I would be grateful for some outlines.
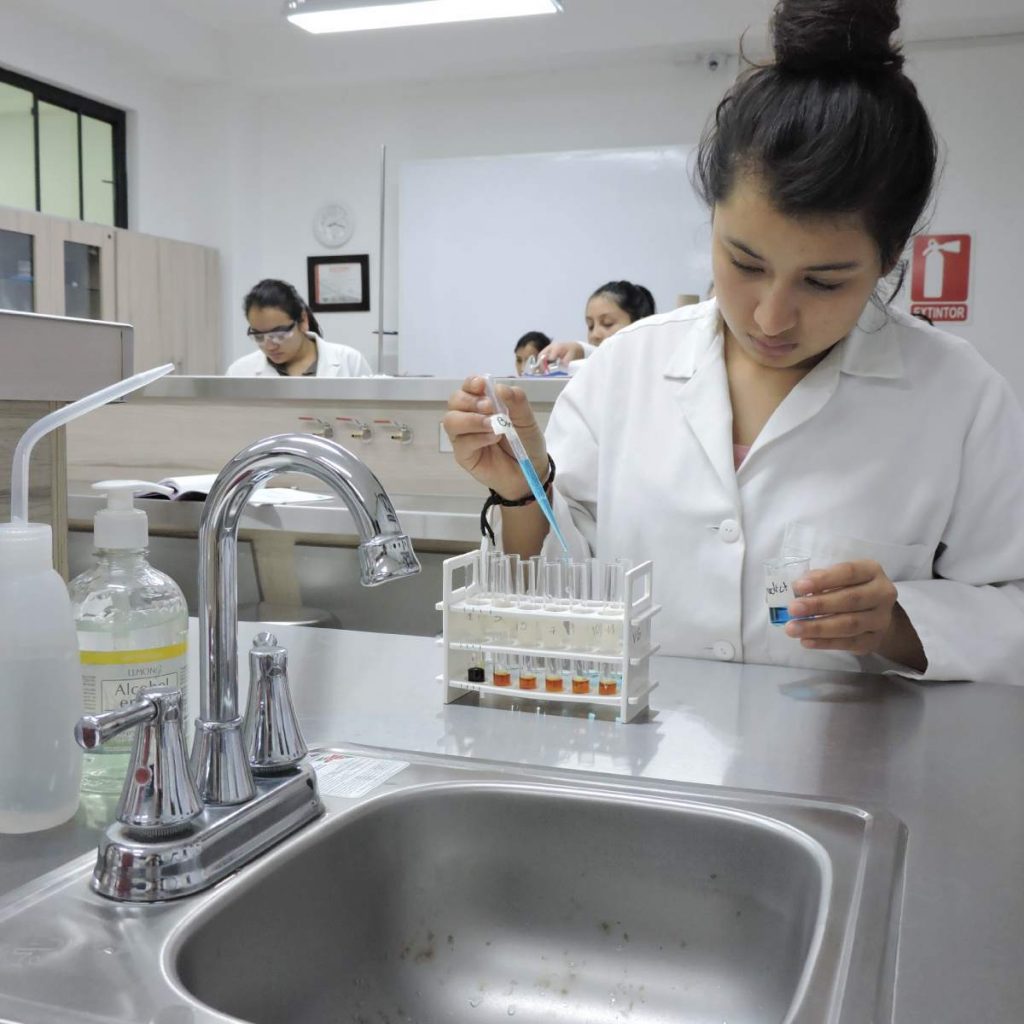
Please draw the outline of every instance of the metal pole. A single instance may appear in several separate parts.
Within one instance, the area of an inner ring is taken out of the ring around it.
[[[378,319],[377,364],[376,369],[378,374],[383,374],[384,322],[384,279],[386,182],[386,145],[382,144],[381,149],[380,180],[381,184],[380,203],[380,228],[378,266]]]

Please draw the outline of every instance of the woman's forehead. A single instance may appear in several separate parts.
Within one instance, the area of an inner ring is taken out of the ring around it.
[[[770,258],[772,253],[763,250],[784,251],[794,258],[802,258],[814,262],[829,262],[833,260],[865,259],[875,251],[875,244],[859,212],[845,212],[795,215],[783,212],[773,203],[766,190],[744,175],[739,178],[727,197],[716,205],[714,230],[719,237],[755,252],[760,256]]]
[[[292,318],[286,311],[278,307],[272,306],[251,306],[248,312],[247,316],[250,322],[262,321],[263,322],[272,321],[276,323],[286,324],[291,322]]]
[[[612,296],[606,293],[600,293],[589,300],[586,307],[586,313],[590,316],[599,316],[603,314],[611,314],[615,315],[622,314],[624,311],[615,300]]]

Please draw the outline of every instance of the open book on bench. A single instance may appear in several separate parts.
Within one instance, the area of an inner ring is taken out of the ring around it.
[[[172,493],[168,495],[156,491],[138,494],[138,498],[155,499],[165,499],[177,501],[204,501],[217,478],[215,473],[168,477],[158,481],[160,485],[170,489]],[[249,500],[251,505],[269,505],[292,504],[330,500],[334,495],[281,487],[263,487],[256,491]]]

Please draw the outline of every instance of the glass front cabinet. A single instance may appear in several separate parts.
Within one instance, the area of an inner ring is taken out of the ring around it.
[[[116,320],[115,250],[115,228],[0,206],[0,308],[89,319]]]

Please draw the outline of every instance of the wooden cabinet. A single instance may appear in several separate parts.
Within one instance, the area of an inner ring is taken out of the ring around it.
[[[116,305],[115,254],[114,228],[53,217],[33,212],[0,207],[0,308],[89,319],[114,320]]]
[[[0,206],[0,308],[129,323],[135,328],[134,370],[138,371],[166,362],[174,362],[178,373],[209,374],[218,373],[221,329],[219,252],[209,247]]]
[[[206,247],[117,229],[117,319],[132,324],[135,330],[135,368],[140,370],[169,361],[174,362],[178,373],[197,374],[217,374],[219,370],[221,288],[218,251]]]

